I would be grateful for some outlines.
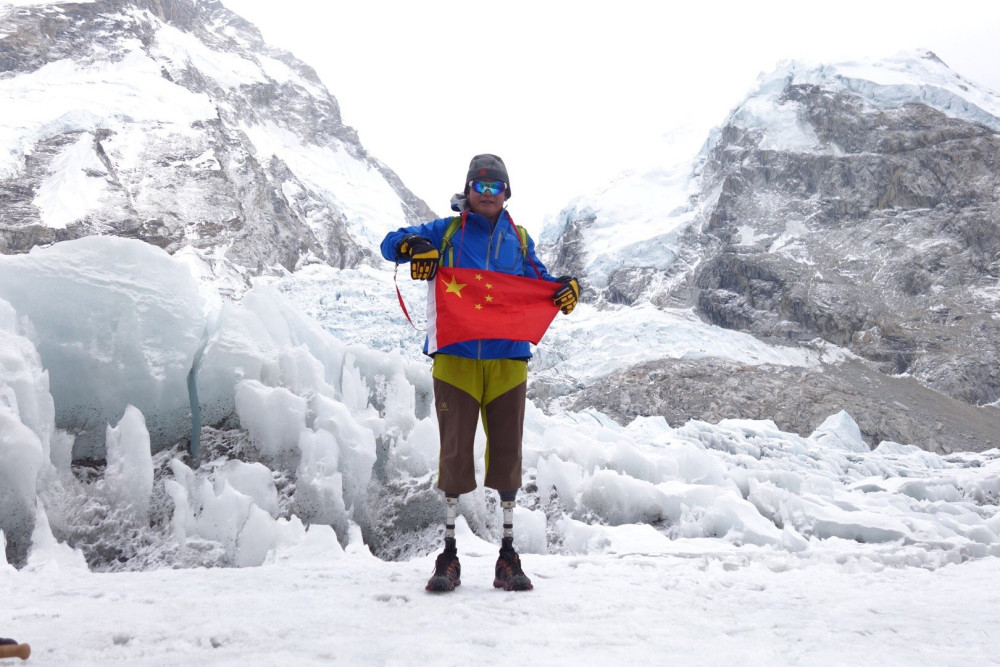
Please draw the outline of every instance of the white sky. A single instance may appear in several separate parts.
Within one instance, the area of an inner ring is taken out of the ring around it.
[[[223,0],[224,4],[257,25],[268,41],[312,65],[340,104],[345,122],[357,129],[364,147],[390,167],[439,214],[447,214],[449,197],[460,188],[471,156],[488,151],[503,156],[512,178],[512,217],[538,235],[546,216],[557,214],[573,197],[598,189],[624,170],[643,168],[669,149],[681,157],[692,155],[705,137],[754,86],[757,76],[787,59],[834,61],[887,56],[915,48],[929,48],[961,75],[1000,92],[1000,4],[992,0],[953,0],[949,2],[853,0],[819,4],[780,0],[672,3],[636,0],[553,0],[470,2],[466,0],[329,2],[314,0]]]

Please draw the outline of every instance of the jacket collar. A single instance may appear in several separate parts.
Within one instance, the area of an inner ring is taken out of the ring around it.
[[[497,221],[495,224],[486,217],[471,211],[471,210],[466,213],[466,222],[474,221],[478,224],[486,225],[491,231],[499,225],[510,225],[509,217],[506,209],[503,209],[500,214]]]

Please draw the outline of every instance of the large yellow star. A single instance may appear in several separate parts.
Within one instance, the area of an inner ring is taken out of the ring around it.
[[[446,287],[446,293],[452,293],[456,294],[461,299],[461,291],[466,285],[457,282],[456,278],[452,275],[451,282]]]

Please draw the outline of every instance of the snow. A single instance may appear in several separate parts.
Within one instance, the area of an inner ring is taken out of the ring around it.
[[[174,501],[173,534],[180,545],[187,545],[205,541],[215,543],[228,554],[233,565],[240,567],[256,566],[262,564],[270,551],[274,550],[279,543],[293,541],[305,535],[305,528],[297,517],[275,519],[255,502],[256,494],[248,495],[235,488],[229,481],[233,475],[232,469],[218,478],[214,485],[197,474],[177,458],[170,462],[174,478],[165,481],[168,493]],[[249,476],[243,475],[242,480],[256,487],[257,492],[267,490],[259,475]]]
[[[647,302],[631,307],[611,307],[599,310],[587,304],[581,304],[580,318],[560,318],[550,329],[538,350],[536,369],[546,377],[555,376],[581,384],[589,384],[623,368],[636,364],[663,359],[691,359],[720,358],[754,365],[771,364],[801,367],[818,367],[821,360],[830,358],[822,348],[780,347],[766,344],[747,334],[707,324],[699,319],[691,309],[658,309]],[[603,352],[598,356],[588,356],[585,351],[596,347]]]
[[[259,65],[234,54],[211,49],[194,35],[164,23],[157,29],[155,46],[149,51],[154,57],[171,62],[173,67],[179,70],[190,67],[214,80],[223,88],[237,89],[241,86],[267,82]]]
[[[101,206],[101,196],[106,188],[106,168],[96,154],[93,135],[83,132],[78,140],[66,148],[52,161],[50,177],[40,186],[33,204],[39,209],[43,223],[50,228],[63,229],[68,224],[85,217],[87,213]]]
[[[382,175],[372,166],[348,153],[344,148],[306,144],[291,131],[268,121],[253,125],[241,124],[240,128],[252,142],[262,163],[266,163],[272,156],[281,159],[301,181],[326,198],[329,205],[344,217],[354,238],[370,247],[377,247],[384,236],[385,230],[397,228],[407,224],[398,196]],[[329,221],[325,219],[307,219],[318,238],[324,238]],[[294,196],[295,192],[286,190],[286,195]],[[378,221],[378,227],[371,226],[373,221]],[[286,184],[287,189],[294,184]]]
[[[464,584],[448,596],[432,596],[418,589],[432,567],[427,559],[384,563],[362,552],[346,553],[319,530],[311,530],[306,539],[261,567],[241,570],[165,569],[142,573],[91,574],[75,571],[0,573],[9,619],[4,632],[32,644],[32,664],[303,664],[556,664],[731,664],[859,664],[874,660],[884,664],[930,665],[995,663],[995,625],[990,613],[1000,602],[1000,595],[990,583],[1000,576],[1000,560],[994,558],[930,570],[908,567],[883,567],[850,551],[815,560],[753,548],[726,550],[692,543],[664,552],[630,551],[589,556],[557,555],[524,558],[537,586],[533,593],[505,593],[490,586],[495,550],[460,533]]]
[[[588,279],[597,288],[606,287],[611,272],[628,267],[652,267],[663,270],[675,262],[680,235],[698,216],[698,209],[690,205],[697,181],[691,170],[690,155],[684,155],[685,160],[673,166],[656,168],[640,174],[624,175],[599,192],[574,200],[538,237],[539,244],[555,243],[572,220],[593,219],[587,230],[587,247],[589,251],[586,266]],[[676,155],[677,148],[672,148],[671,154]]]
[[[631,307],[608,306],[600,311],[586,303],[578,306],[579,316],[557,318],[534,353],[532,364],[533,377],[576,385],[592,382],[634,364],[663,359],[698,359],[713,357],[757,365],[770,364],[810,368],[844,359],[847,352],[821,342],[805,347],[781,347],[765,344],[750,335],[706,324],[689,309],[658,309],[645,302]],[[404,276],[397,281],[415,325],[408,323],[398,305],[390,272],[368,267],[340,271],[319,264],[306,267],[276,283],[277,288],[343,342],[362,344],[415,361],[422,360],[421,347],[427,322],[420,316],[427,289]],[[592,354],[595,348],[602,351],[599,355]]]
[[[869,452],[869,447],[863,440],[860,429],[846,411],[842,411],[829,417],[812,433],[811,438],[824,446],[838,448],[855,452]]]
[[[42,362],[30,340],[23,336],[14,311],[9,303],[0,298],[0,459],[3,463],[0,470],[0,532],[28,531],[33,521],[37,478],[44,462],[49,455],[54,428],[54,405],[49,389],[47,372],[43,370]]]
[[[834,72],[850,89],[885,105],[898,105],[918,100],[950,116],[986,125],[995,130],[1000,129],[1000,97],[996,93],[965,79],[925,52],[902,53],[895,57],[878,61],[857,61],[837,65]]]
[[[300,79],[289,66],[282,62],[276,59],[264,56],[258,56],[258,60],[262,69],[267,76],[278,83],[285,83],[296,82]]]
[[[73,3],[88,4],[93,2],[96,0],[5,0],[4,4],[13,7],[19,7],[45,5],[55,5]]]
[[[670,425],[659,416],[621,424],[595,410],[546,412],[529,403],[525,419],[524,484],[515,513],[515,544],[536,587],[532,593],[507,593],[491,587],[500,519],[492,495],[481,489],[462,497],[457,531],[464,583],[447,597],[424,593],[444,509],[432,484],[437,465],[437,435],[428,362],[418,353],[423,335],[398,314],[389,269],[310,266],[289,277],[261,280],[236,303],[219,299],[196,252],[174,257],[138,241],[91,237],[0,259],[0,539],[0,587],[6,591],[4,635],[33,643],[33,660],[42,664],[255,664],[540,662],[577,665],[616,661],[692,664],[841,664],[875,660],[897,664],[984,664],[995,660],[994,618],[1000,595],[990,583],[1000,575],[1000,450],[939,456],[910,443],[883,442],[870,451],[849,413],[832,414],[808,438],[782,431],[773,422],[736,419]],[[655,359],[723,358],[748,363],[816,367],[846,354],[832,346],[778,347],[702,323],[691,311],[646,305],[598,310],[583,303],[571,317],[558,317],[531,361],[531,378],[570,385],[592,383],[628,365]],[[690,197],[696,173],[670,168],[650,170],[577,202],[575,212],[592,214],[599,251],[590,259],[592,275],[606,276],[622,253],[636,265],[666,268],[677,259],[671,245],[697,215]],[[263,155],[275,155],[316,183],[349,183],[337,196],[349,223],[370,241],[403,220],[383,178],[343,151],[307,146],[277,127],[244,127]],[[64,224],[87,209],[87,182],[67,176],[87,163],[88,134],[124,107],[110,94],[108,110],[39,120],[79,129],[81,138],[62,152],[63,174],[40,199],[49,225]],[[187,373],[196,377],[204,425],[240,425],[235,445],[199,460],[174,447],[191,428]],[[37,89],[0,80],[0,92],[44,102],[43,86],[90,71],[65,61],[51,65]],[[103,470],[70,474],[69,457],[75,442],[77,454],[108,458]],[[380,532],[403,555],[383,561],[371,554]],[[178,125],[201,116],[200,102],[184,97],[178,109]],[[151,69],[136,53],[120,64],[122,77]],[[811,138],[790,130],[772,139],[809,149]],[[177,58],[215,57],[163,39]],[[400,287],[415,313],[423,292],[405,279]],[[755,116],[762,127],[788,117],[785,109]],[[74,213],[55,206],[69,195],[80,196]],[[891,101],[888,89],[871,88],[872,100]],[[485,437],[475,439],[481,479]],[[112,554],[96,565],[87,560],[103,549]],[[262,65],[272,78],[282,74],[273,62]],[[793,242],[798,228],[788,228],[780,243]]]
[[[778,98],[784,90],[785,80],[777,78],[768,81],[769,85],[762,85],[757,94],[744,102],[732,116],[733,122],[748,129],[755,130],[761,133],[760,150],[783,150],[791,152],[820,152],[820,141],[812,127],[799,122],[800,105],[792,101],[779,101]]]
[[[187,136],[196,136],[191,123],[216,117],[216,110],[205,96],[194,94],[162,77],[161,65],[143,53],[141,44],[135,40],[126,56],[114,63],[87,64],[64,60],[49,63],[34,71],[0,81],[0,96],[10,101],[0,119],[0,144],[8,148],[0,154],[0,177],[12,178],[23,169],[24,159],[40,141],[65,132],[91,133],[99,129],[117,130],[129,123],[156,124],[159,132]],[[76,167],[82,158],[78,153],[64,158],[67,167]],[[65,225],[64,215],[56,215],[55,224]],[[92,185],[83,192],[92,192]]]
[[[49,389],[49,378],[31,341],[24,334],[23,327],[13,307],[6,301],[0,300],[0,377],[0,407],[15,417],[37,437],[43,453],[48,456],[53,433],[50,426],[54,418],[55,408]]]
[[[575,198],[537,238],[541,246],[557,243],[571,223],[577,223],[581,239],[574,238],[574,245],[587,249],[581,259],[589,283],[596,289],[607,288],[614,272],[631,268],[652,270],[653,280],[681,280],[697,268],[679,257],[681,236],[695,223],[710,219],[708,208],[714,206],[721,191],[702,193],[701,172],[705,159],[720,137],[723,128],[717,127],[698,151],[689,137],[673,134],[654,144],[659,159],[620,176],[604,188]],[[756,89],[734,109],[727,121],[758,138],[760,149],[841,156],[843,148],[820,139],[812,125],[801,117],[800,105],[784,95],[789,85],[815,85],[829,91],[841,90],[856,94],[876,108],[894,108],[917,100],[946,115],[1000,130],[1000,96],[960,77],[926,52],[918,51],[879,61],[861,60],[834,64],[786,63],[759,78]],[[789,223],[783,233],[769,237],[756,236],[744,227],[739,238],[743,244],[769,243],[771,252],[784,254],[807,266],[814,262],[796,241],[808,228],[808,219]],[[666,292],[670,285],[652,285],[650,291]]]
[[[24,570],[25,572],[42,574],[46,576],[56,575],[66,572],[80,576],[88,571],[87,563],[82,553],[66,544],[58,541],[53,535],[45,508],[39,503],[36,509],[34,529],[32,535],[32,544]]]
[[[303,77],[292,69],[289,65],[277,59],[256,53],[256,58],[263,72],[267,77],[280,84],[290,84],[302,87],[318,98],[325,98],[330,94],[323,86]],[[240,38],[236,35],[235,40]]]
[[[105,481],[112,494],[115,504],[127,508],[135,523],[140,525],[149,523],[149,506],[154,480],[154,471],[150,454],[151,450],[149,433],[142,413],[130,404],[116,427],[108,425],[106,433],[106,460]]]
[[[189,429],[186,377],[207,322],[203,310],[205,298],[187,268],[159,249],[133,241],[110,237],[88,237],[22,255],[0,255],[0,299],[6,299],[19,314],[29,314],[35,346],[49,369],[58,369],[57,375],[50,375],[50,390],[62,422],[85,431],[77,440],[76,456],[94,456],[103,451],[106,424],[117,424],[129,403],[141,411],[155,440]]]
[[[893,58],[849,61],[831,64],[808,63],[801,60],[783,64],[774,71],[760,77],[757,89],[734,111],[733,120],[743,126],[763,133],[761,148],[820,153],[839,150],[836,146],[822,147],[813,130],[797,119],[797,103],[781,100],[781,96],[787,85],[813,84],[831,90],[841,89],[860,96],[871,104],[883,108],[892,108],[917,101],[952,117],[1000,130],[1000,95],[962,78],[926,51],[902,52]]]
[[[43,463],[42,447],[36,435],[21,422],[9,407],[0,405],[0,454],[4,463],[0,471],[0,507],[4,511],[0,517],[0,530],[10,533],[30,531],[34,518],[34,508],[37,478]]]
[[[424,593],[444,504],[429,486],[438,461],[427,363],[366,346],[368,319],[344,321],[344,313],[382,289],[390,299],[388,272],[346,271],[336,299],[311,304],[352,333],[353,341],[338,340],[276,288],[283,283],[263,280],[238,303],[223,303],[189,272],[189,262],[137,241],[91,237],[0,259],[0,356],[3,360],[0,517],[21,569],[0,566],[11,615],[3,633],[34,643],[36,662],[94,664],[112,660],[148,664],[266,662],[465,662],[502,652],[505,660],[541,660],[564,664],[623,658],[656,663],[667,650],[677,662],[837,663],[875,654],[914,664],[987,659],[997,593],[981,582],[1000,573],[1000,450],[937,457],[908,443],[884,443],[870,452],[849,413],[834,414],[807,438],[783,432],[772,422],[734,419],[671,425],[657,416],[622,425],[595,411],[546,414],[530,403],[525,417],[524,486],[516,512],[515,544],[536,587],[532,593],[507,593],[491,587],[499,517],[483,489],[461,497],[458,538],[464,584],[446,599]],[[223,456],[197,464],[171,449],[154,456],[146,423],[159,422],[188,397],[180,379],[207,341],[197,379],[208,411],[236,411],[255,459]],[[125,365],[105,393],[107,469],[98,479],[75,478],[43,457],[42,439],[56,440],[62,400],[94,393],[93,378]],[[750,340],[669,313],[673,334],[654,339],[671,354],[757,355],[778,363],[814,363],[822,352],[754,348]],[[139,550],[141,572],[88,571],[83,552],[55,535],[81,535],[82,505],[109,517],[86,531],[108,530],[104,548]],[[398,521],[388,539],[417,541],[399,561],[374,558],[368,541],[386,507],[401,500],[411,521],[427,512],[430,534]],[[577,350],[558,329],[544,343],[568,356],[547,366],[583,376]],[[579,307],[592,333],[630,320],[627,311],[608,316]],[[328,273],[289,278],[285,288],[301,286]],[[69,385],[68,372],[77,389],[49,394],[49,386]],[[134,403],[154,386],[160,400]],[[315,285],[298,298],[331,294]],[[140,518],[162,516],[159,530]],[[475,446],[481,456],[486,443],[480,431]],[[390,482],[403,497],[384,496]]]
[[[803,264],[811,265],[815,263],[805,255],[806,249],[798,242],[810,232],[804,221],[790,220],[786,222],[784,231],[771,242],[768,249],[769,252],[783,254],[792,258]]]
[[[300,432],[305,429],[308,406],[307,400],[282,387],[267,387],[254,380],[248,380],[237,384],[235,391],[235,404],[241,423],[248,431],[251,438],[266,459],[273,463],[286,463],[297,445]]]

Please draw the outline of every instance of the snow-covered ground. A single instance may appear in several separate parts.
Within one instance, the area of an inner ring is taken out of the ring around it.
[[[693,359],[713,357],[753,364],[768,364],[816,368],[822,362],[836,362],[851,353],[819,341],[809,347],[784,347],[768,345],[747,334],[706,324],[690,309],[658,309],[648,303],[629,307],[608,305],[600,310],[582,303],[571,317],[558,316],[535,351],[531,371],[574,384],[589,383],[633,365],[664,358]],[[426,321],[426,285],[409,280],[405,265],[393,284],[391,271],[362,266],[356,269],[340,270],[316,263],[280,279],[261,279],[271,284],[343,342],[360,344],[387,352],[398,352],[406,358],[420,363],[426,359],[421,351]],[[413,323],[408,322],[398,304],[395,288],[397,284]]]
[[[308,269],[283,282],[259,285],[236,304],[222,302],[189,271],[189,262],[137,241],[92,237],[0,260],[0,525],[23,560],[19,571],[0,560],[4,601],[0,633],[33,644],[36,664],[343,664],[596,663],[628,659],[641,664],[842,664],[873,659],[892,664],[988,664],[995,661],[995,614],[1000,596],[992,584],[1000,572],[1000,452],[934,455],[910,443],[882,443],[870,452],[849,414],[834,414],[808,438],[783,432],[769,421],[669,424],[657,417],[620,424],[595,411],[547,414],[529,405],[525,434],[525,482],[515,514],[515,544],[536,587],[531,593],[508,593],[491,588],[500,523],[495,501],[481,490],[462,497],[458,540],[464,584],[450,595],[424,593],[439,538],[442,504],[433,486],[437,450],[428,365],[418,354],[421,337],[397,312],[388,271]],[[660,354],[721,356],[802,365],[834,352],[771,349],[739,334],[712,329],[680,312],[663,314]],[[247,432],[231,450],[207,449],[200,466],[174,449],[150,458],[149,447],[185,436],[186,375],[194,367],[204,424],[235,412]],[[622,322],[585,307],[559,320],[541,344],[537,372],[565,373],[569,381],[594,381],[575,360],[588,351],[572,345]],[[71,475],[68,454],[75,435],[108,459],[104,474]],[[598,367],[647,353],[625,339]],[[420,324],[421,285],[400,282]],[[73,434],[56,427],[56,415],[79,424]],[[372,549],[402,554],[394,561],[376,559]]]
[[[602,665],[981,665],[998,664],[996,611],[1000,606],[1000,559],[991,558],[930,570],[917,567],[886,567],[866,558],[860,545],[840,542],[821,555],[802,557],[765,549],[728,547],[717,540],[666,542],[659,548],[586,555],[525,556],[524,563],[536,586],[531,593],[508,593],[491,588],[494,548],[460,534],[464,582],[453,594],[431,595],[420,589],[432,566],[430,557],[404,562],[382,562],[362,552],[340,553],[336,544],[316,544],[285,554],[258,568],[165,570],[137,573],[94,574],[60,570],[31,573],[0,572],[0,584],[5,592],[0,631],[32,644],[34,665],[416,665]]]
[[[547,413],[530,405],[526,417],[523,488],[515,514],[515,541],[535,590],[509,594],[491,587],[500,524],[494,496],[481,490],[462,497],[458,533],[464,584],[450,595],[423,592],[440,538],[443,505],[434,485],[437,445],[428,362],[420,353],[422,337],[399,313],[388,268],[338,270],[315,264],[281,279],[263,279],[233,304],[195,276],[211,276],[194,249],[173,256],[135,240],[91,237],[0,259],[0,592],[0,634],[33,644],[33,664],[601,664],[613,661],[646,664],[998,664],[995,612],[1000,606],[1000,450],[938,457],[911,443],[886,442],[869,451],[849,414],[834,414],[809,437],[783,432],[770,421],[671,424],[652,416],[621,425],[596,411]],[[584,303],[569,317],[557,317],[531,364],[532,377],[576,387],[647,359],[716,357],[750,363],[816,367],[845,353],[829,346],[777,347],[703,323],[689,311],[636,306],[598,310]],[[0,94],[20,102],[0,118],[0,139],[11,139],[0,175],[17,173],[29,149],[52,129],[91,132],[110,111],[181,136],[216,111],[203,98],[167,85],[149,56],[134,50],[111,70],[62,60],[0,85]],[[574,202],[572,212],[594,216],[588,272],[598,286],[626,260],[663,269],[675,261],[678,236],[696,220],[694,146],[683,144],[680,166],[655,165]],[[861,63],[817,70],[792,65],[763,80],[737,117],[778,145],[816,151],[815,140],[771,94],[788,80],[839,83],[884,106],[918,97],[937,108],[996,128],[996,98],[949,73],[935,61],[907,58],[879,66]],[[279,156],[308,183],[347,186],[343,211],[357,238],[373,242],[403,218],[383,180],[348,156],[307,149],[297,138],[266,125],[244,127],[262,157]],[[104,188],[79,171],[95,165],[84,140],[67,146],[35,200],[46,225],[64,228],[98,205]],[[168,29],[158,41],[159,55],[197,63],[224,86],[237,85],[235,74],[286,80],[288,68],[272,58],[251,64],[207,49]],[[201,414],[200,458],[170,447],[189,434],[193,399]],[[418,328],[423,326],[424,286],[401,277],[400,286]],[[70,470],[73,448],[79,457],[106,458],[106,467]],[[127,165],[141,165],[124,125],[119,134]],[[554,243],[571,210],[535,238]],[[153,98],[120,94],[145,89]]]

